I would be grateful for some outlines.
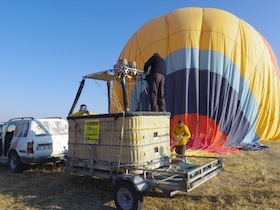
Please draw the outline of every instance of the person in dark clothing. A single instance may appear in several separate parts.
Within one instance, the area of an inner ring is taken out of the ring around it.
[[[151,105],[151,111],[166,111],[165,99],[164,92],[165,81],[166,71],[166,64],[164,60],[162,59],[158,53],[154,53],[152,57],[145,63],[144,68],[144,73],[147,75],[149,67],[151,67],[150,70],[148,78],[149,90],[149,97]]]

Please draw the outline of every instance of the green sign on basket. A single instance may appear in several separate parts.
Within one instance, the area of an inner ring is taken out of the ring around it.
[[[98,120],[86,120],[85,122],[84,137],[86,142],[89,143],[98,144],[100,133],[100,121]]]

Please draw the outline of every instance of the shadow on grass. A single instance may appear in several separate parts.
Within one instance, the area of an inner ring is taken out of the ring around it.
[[[19,206],[23,209],[29,208],[34,209],[47,209],[80,210],[94,209],[107,210],[116,209],[112,197],[112,189],[110,181],[108,180],[99,179],[88,176],[81,176],[64,172],[63,167],[59,166],[54,167],[49,165],[35,166],[32,165],[26,168],[22,173],[16,174],[10,173],[8,167],[4,165],[0,165],[0,179],[2,180],[0,183],[0,197],[5,194],[5,199],[11,199],[11,201],[6,200],[3,207],[5,209],[13,209],[15,206]]]

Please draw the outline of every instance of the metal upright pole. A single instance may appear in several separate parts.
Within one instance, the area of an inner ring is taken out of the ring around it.
[[[121,82],[123,94],[124,106],[124,110],[125,112],[129,111],[128,107],[127,92],[127,87],[126,82],[125,75],[123,72],[121,75]]]
[[[82,90],[84,86],[85,81],[85,77],[84,76],[81,82],[75,98],[72,106],[68,114],[68,116],[72,115],[73,111],[74,110],[77,103],[81,94]]]

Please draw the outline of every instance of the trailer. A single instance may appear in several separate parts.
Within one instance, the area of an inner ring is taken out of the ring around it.
[[[141,71],[136,69],[136,65],[127,65],[127,61],[119,61],[113,69],[93,74],[85,75],[82,81],[68,116],[69,132],[68,155],[66,163],[66,172],[92,176],[110,180],[113,186],[114,201],[118,209],[128,210],[133,209],[141,209],[143,201],[143,192],[150,190],[160,189],[167,196],[172,196],[179,192],[188,192],[215,176],[223,170],[221,158],[213,157],[200,157],[180,156],[172,154],[170,147],[170,112],[164,112],[136,111],[131,111],[127,104],[126,81],[127,77],[137,79]],[[124,107],[123,112],[81,116],[71,116],[84,86],[85,79],[95,79],[107,81],[108,91],[110,88],[111,81],[119,82],[123,91],[123,102]]]
[[[156,188],[161,190],[166,197],[171,197],[180,192],[188,192],[192,190],[218,174],[223,170],[222,165],[222,158],[204,157],[195,157],[185,156],[180,158],[167,157],[170,163],[155,169],[149,169],[149,165],[141,166],[123,166],[117,169],[117,168],[112,167],[110,171],[97,169],[85,167],[74,167],[70,162],[66,167],[66,171],[73,173],[97,177],[111,181],[114,190],[113,193],[114,201],[118,209],[128,210],[141,209],[143,202],[143,191],[155,191]],[[193,164],[197,160],[205,159],[206,164]],[[187,161],[190,157],[194,162]]]

